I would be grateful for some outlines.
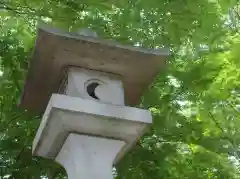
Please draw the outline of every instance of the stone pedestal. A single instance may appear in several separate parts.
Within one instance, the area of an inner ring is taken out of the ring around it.
[[[101,138],[97,137],[75,134],[71,133],[67,138],[65,142],[55,160],[59,163],[65,168],[68,175],[68,179],[113,179],[112,172],[112,168],[114,160],[121,149],[125,144],[125,142],[118,140]]]

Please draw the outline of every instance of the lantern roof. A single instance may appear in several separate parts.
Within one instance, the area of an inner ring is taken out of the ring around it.
[[[167,58],[169,55],[169,50],[164,48],[158,49],[145,49],[131,46],[121,45],[111,40],[105,40],[97,37],[81,35],[74,33],[65,32],[51,27],[41,22],[38,27],[34,50],[30,62],[29,68],[19,106],[29,111],[42,112],[44,111],[48,103],[52,93],[58,93],[62,82],[66,75],[68,67],[76,67],[103,72],[118,75],[121,79],[124,87],[125,103],[130,106],[135,105],[139,102],[140,98],[144,91],[152,82],[155,77],[164,66]]]

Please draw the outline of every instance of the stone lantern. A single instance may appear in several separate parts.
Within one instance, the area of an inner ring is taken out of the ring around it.
[[[52,28],[44,24],[39,24],[34,52],[30,64],[29,70],[20,102],[20,107],[32,112],[43,113],[42,120],[34,140],[32,149],[33,155],[42,157],[52,159],[59,163],[66,169],[69,179],[112,179],[112,166],[116,164],[131,148],[143,134],[147,127],[152,121],[151,113],[147,110],[130,107],[136,105],[145,89],[149,86],[154,78],[165,64],[165,60],[168,55],[168,51],[164,49],[152,50],[148,50],[120,45],[112,41],[101,39],[95,36],[88,36],[85,34],[78,35],[64,32]]]

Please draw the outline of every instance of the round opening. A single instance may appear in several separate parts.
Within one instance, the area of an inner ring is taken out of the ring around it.
[[[96,96],[95,91],[95,90],[100,84],[96,82],[92,82],[90,83],[86,86],[86,90],[89,96],[90,96],[95,99],[99,100],[100,99]]]

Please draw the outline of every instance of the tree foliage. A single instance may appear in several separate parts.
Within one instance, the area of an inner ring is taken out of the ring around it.
[[[13,0],[0,0],[0,119],[0,138],[0,166],[1,178],[39,178],[43,177],[54,178],[63,178],[64,174],[63,169],[53,162],[31,156],[31,143],[40,122],[40,117],[18,108],[17,105],[28,68],[28,62],[34,43],[37,21],[42,20],[57,27],[76,32],[81,28],[86,27],[93,29],[102,37],[116,40],[120,43],[150,48],[170,47],[171,53],[166,69],[160,73],[143,97],[140,106],[151,110],[154,122],[150,130],[127,156],[116,166],[117,172],[116,178],[121,179],[167,178],[174,179],[196,178],[201,179],[240,179],[240,119],[239,115],[240,93],[240,63],[239,59],[240,39],[239,33],[240,17],[240,6],[238,0],[186,0],[182,1],[164,0],[128,0],[108,1],[84,0],[80,1],[68,0]]]

